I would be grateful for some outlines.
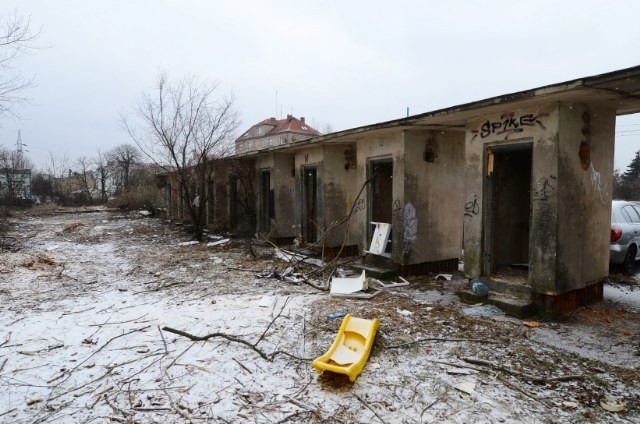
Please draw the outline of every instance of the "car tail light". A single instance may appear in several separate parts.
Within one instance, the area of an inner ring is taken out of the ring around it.
[[[614,227],[611,230],[611,234],[610,238],[611,243],[618,241],[621,237],[622,235],[622,231],[620,228]]]

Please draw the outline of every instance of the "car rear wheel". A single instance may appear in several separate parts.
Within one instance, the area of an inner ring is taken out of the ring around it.
[[[635,265],[636,247],[631,245],[628,250],[624,260],[622,264],[622,270],[625,274],[629,275],[633,274],[635,269]]]

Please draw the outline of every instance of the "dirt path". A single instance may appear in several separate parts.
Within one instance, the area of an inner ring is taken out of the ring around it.
[[[275,263],[271,254],[254,260],[239,241],[216,247],[184,243],[190,240],[178,227],[133,212],[41,213],[35,209],[14,216],[11,235],[16,237],[19,251],[0,253],[0,421],[5,422],[387,422],[636,422],[640,420],[639,328],[638,311],[610,302],[581,310],[562,322],[543,322],[538,329],[524,326],[522,321],[496,314],[477,317],[479,310],[459,303],[452,290],[464,281],[442,283],[423,278],[369,300],[335,299],[308,286],[255,277],[256,272],[287,265]],[[365,318],[379,317],[381,324],[372,355],[363,373],[353,385],[340,376],[316,375],[309,363],[329,347],[341,321],[326,318],[328,313],[344,310]],[[287,351],[266,360],[250,347],[219,338],[200,343],[162,330],[165,325],[199,335],[222,331],[255,343],[262,352]],[[599,404],[607,396],[624,402],[625,412],[606,412]]]

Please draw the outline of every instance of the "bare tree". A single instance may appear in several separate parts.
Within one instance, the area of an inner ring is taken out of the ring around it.
[[[93,191],[95,188],[95,181],[93,173],[90,169],[92,162],[88,157],[82,156],[75,161],[78,167],[78,171],[74,173],[74,178],[75,176],[77,186],[83,195],[88,199],[90,204],[93,204]]]
[[[33,84],[33,79],[24,77],[16,68],[15,62],[19,57],[35,48],[33,44],[40,34],[40,31],[32,32],[30,18],[26,17],[22,17],[15,14],[6,16],[0,24],[0,116],[14,113],[12,108],[15,104],[27,101],[27,98],[23,95],[23,91]]]
[[[69,178],[66,174],[69,169],[69,160],[66,155],[58,156],[59,157],[54,156],[52,152],[49,152],[49,163],[47,173],[50,179],[52,186],[54,197],[57,198],[57,201],[63,204],[67,201],[70,193],[70,189]]]
[[[124,125],[128,133],[143,153],[157,164],[174,179],[186,201],[187,207],[196,238],[201,241],[204,214],[207,197],[206,185],[209,179],[212,167],[207,165],[207,161],[226,154],[232,145],[233,135],[239,124],[233,96],[217,97],[218,84],[205,83],[194,77],[170,82],[166,74],[160,74],[154,94],[144,94],[134,109],[135,116],[141,121],[143,131],[140,135],[133,124],[125,118]]]
[[[96,184],[99,190],[102,202],[106,202],[107,201],[110,189],[110,181],[112,177],[112,169],[109,165],[109,161],[107,155],[98,150],[95,158],[94,159],[94,164],[96,168],[95,173]]]
[[[119,175],[118,179],[120,190],[126,192],[130,189],[131,166],[140,160],[140,152],[136,147],[130,144],[122,144],[112,149],[108,156],[115,164],[118,170]]]

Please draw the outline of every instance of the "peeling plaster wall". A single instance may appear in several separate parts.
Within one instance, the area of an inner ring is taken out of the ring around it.
[[[559,294],[585,287],[607,277],[609,268],[610,220],[611,209],[615,122],[615,111],[575,104],[561,104],[560,109],[560,120],[558,172],[559,185],[558,190],[557,264],[558,268],[555,291]]]
[[[401,264],[405,265],[459,258],[462,252],[462,226],[464,210],[464,132],[444,132],[405,132],[404,137],[405,144],[404,159],[404,198],[402,204],[398,199],[394,200],[394,219],[400,240],[399,247],[403,256]]]

